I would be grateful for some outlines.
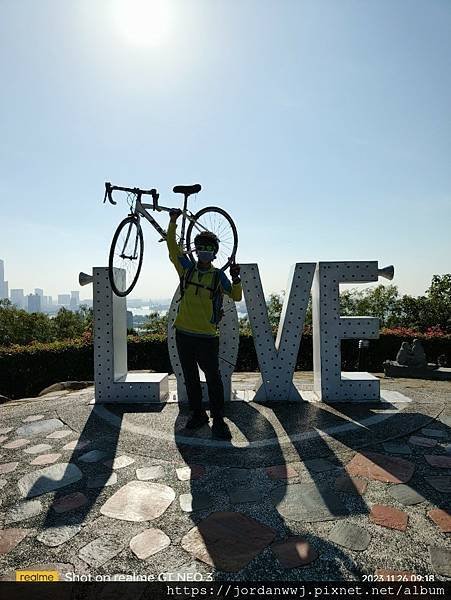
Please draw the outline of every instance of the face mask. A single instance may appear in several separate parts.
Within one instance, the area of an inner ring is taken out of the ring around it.
[[[197,253],[198,259],[202,262],[207,263],[211,262],[214,258],[215,254],[213,251],[202,251],[198,250]]]

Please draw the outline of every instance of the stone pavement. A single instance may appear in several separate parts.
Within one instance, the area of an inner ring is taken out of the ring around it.
[[[437,580],[451,580],[451,435],[451,382],[381,379],[387,401],[381,405],[328,405],[310,402],[265,405],[242,401],[229,402],[225,414],[234,437],[231,443],[211,440],[209,425],[194,433],[185,429],[187,408],[172,402],[162,405],[92,405],[93,388],[13,401],[0,406],[0,575],[3,580],[13,579],[15,569],[51,565],[63,573],[90,574],[170,574],[165,579],[174,579],[179,573],[212,573],[215,580],[361,580],[364,574],[434,575]],[[250,391],[257,380],[257,373],[236,373],[233,388]],[[312,390],[311,373],[296,373],[294,381],[300,390]],[[170,376],[170,390],[175,391],[175,379]]]

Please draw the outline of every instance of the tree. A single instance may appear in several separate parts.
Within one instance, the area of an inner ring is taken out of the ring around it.
[[[167,313],[164,315],[160,315],[157,311],[153,311],[148,315],[146,317],[146,321],[143,326],[147,333],[157,333],[166,334],[168,325],[168,317]]]
[[[434,275],[430,286],[426,291],[426,296],[428,309],[427,327],[440,326],[446,332],[451,332],[451,274],[445,274],[443,275]]]
[[[379,318],[381,327],[391,327],[397,324],[398,303],[399,299],[397,286],[380,284],[373,288],[344,290],[340,295],[340,306],[341,314],[345,316],[371,316]]]

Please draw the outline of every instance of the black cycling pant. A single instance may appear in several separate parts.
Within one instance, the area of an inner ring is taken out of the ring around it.
[[[203,413],[202,402],[202,389],[198,369],[198,364],[205,374],[208,391],[210,412],[212,417],[222,417],[224,406],[224,390],[219,367],[219,337],[215,336],[203,337],[186,334],[176,329],[175,339],[183,373],[189,406],[193,413]]]

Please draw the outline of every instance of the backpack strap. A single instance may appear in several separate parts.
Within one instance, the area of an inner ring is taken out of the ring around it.
[[[183,273],[180,277],[180,298],[177,300],[179,301],[181,300],[184,294],[186,287],[190,281],[192,277],[193,273],[195,269],[195,265],[191,265],[188,269],[183,272]]]

